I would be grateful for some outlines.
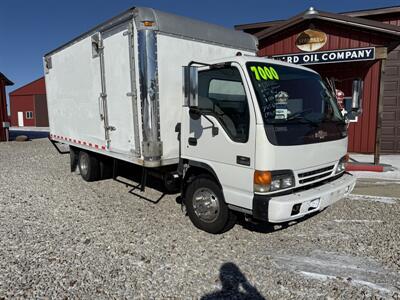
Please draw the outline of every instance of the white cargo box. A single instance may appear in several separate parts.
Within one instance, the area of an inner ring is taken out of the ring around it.
[[[192,60],[205,62],[236,55],[239,51],[244,55],[254,55],[257,48],[257,41],[253,36],[218,26],[146,8],[133,8],[104,23],[44,56],[44,63],[51,139],[127,161],[150,167],[177,163],[179,156],[179,144],[175,127],[180,121],[183,102],[182,87],[182,66],[188,65]]]

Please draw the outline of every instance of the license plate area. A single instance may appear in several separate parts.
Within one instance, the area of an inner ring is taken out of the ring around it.
[[[291,216],[297,215],[300,214],[304,214],[309,212],[318,210],[320,206],[320,198],[316,198],[304,202],[295,204],[292,208]]]
[[[316,210],[320,207],[320,198],[316,198],[314,199],[313,199],[303,202],[300,209],[300,212],[303,213]]]

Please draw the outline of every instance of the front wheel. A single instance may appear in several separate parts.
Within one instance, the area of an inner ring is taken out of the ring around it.
[[[225,202],[221,188],[213,179],[207,176],[201,176],[196,178],[190,183],[186,190],[185,197],[185,206],[190,219],[195,226],[200,229],[210,233],[216,234],[224,232],[232,228],[236,219],[234,214],[228,208]]]

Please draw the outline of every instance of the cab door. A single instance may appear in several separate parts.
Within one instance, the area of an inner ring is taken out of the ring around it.
[[[213,170],[222,186],[226,203],[240,207],[252,209],[254,165],[255,155],[255,116],[247,82],[242,68],[237,63],[233,63],[229,66],[212,68],[198,72],[198,105],[197,110],[201,113],[191,113],[188,105],[184,107],[183,112],[181,146],[182,157],[194,161],[205,164]]]

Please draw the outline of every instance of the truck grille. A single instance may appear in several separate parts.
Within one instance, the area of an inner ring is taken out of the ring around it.
[[[327,177],[327,176],[331,175],[334,165],[333,165],[326,167],[315,170],[302,173],[299,173],[298,175],[299,179],[299,183],[302,184],[310,182]]]

